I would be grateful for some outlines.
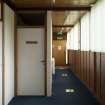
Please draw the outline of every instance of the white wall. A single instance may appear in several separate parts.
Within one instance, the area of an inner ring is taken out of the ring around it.
[[[77,23],[74,27],[74,33],[73,31],[74,37],[74,50],[78,50],[79,48],[79,25],[81,24]]]
[[[49,11],[47,13],[47,96],[51,96],[52,94],[52,13],[53,12]]]
[[[67,49],[78,50],[79,48],[79,34],[80,24],[78,22],[67,34],[67,46],[66,44],[67,48]]]
[[[84,51],[89,51],[89,36],[90,32],[89,34],[90,30],[89,24],[90,22],[90,13],[88,12],[82,17],[81,22],[81,50]]]
[[[2,105],[2,22],[0,20],[0,105]]]
[[[14,96],[14,13],[5,3],[4,5],[4,41],[5,39],[4,44],[4,53],[5,57],[4,60],[5,76],[5,105],[7,105],[9,102]]]
[[[90,23],[90,50],[98,52],[105,52],[105,28],[104,30],[105,24],[105,0],[98,0],[98,2],[93,6],[91,10]]]
[[[87,51],[91,50],[89,51],[101,52],[105,52],[105,28],[104,30],[105,26],[105,0],[98,0],[96,4],[95,3],[91,9],[91,11],[86,13],[81,19],[81,50],[83,51]],[[68,35],[70,36],[70,47],[68,44],[67,47],[68,45],[70,49],[75,49],[74,46],[75,48],[75,43],[77,42],[73,43],[74,39],[76,41],[76,40],[75,36],[72,36],[72,34],[74,34],[76,30],[75,29],[73,33],[73,31],[74,27],[69,33]]]
[[[93,51],[98,52],[105,52],[105,28],[104,30],[105,26],[105,0],[98,0],[100,1],[97,1],[97,3],[93,5],[92,9],[91,7],[91,11],[84,15],[81,20],[81,50],[86,51],[90,51],[88,50],[95,52]]]
[[[100,32],[99,37],[100,35],[100,42],[99,40],[101,48],[100,50],[101,52],[105,52],[105,0],[98,0],[101,2],[97,3],[97,6],[100,6],[98,7],[99,9],[98,13],[99,11],[100,19],[99,20],[101,24],[99,25],[100,29],[99,27]],[[100,28],[100,26],[101,26],[101,27]]]

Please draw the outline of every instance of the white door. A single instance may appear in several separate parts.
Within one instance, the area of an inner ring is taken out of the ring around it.
[[[0,21],[0,105],[2,105],[2,23]]]
[[[18,95],[45,95],[44,91],[45,89],[45,78],[44,61],[43,63],[44,59],[44,28],[20,28],[19,27],[17,36],[18,42],[18,74],[17,72],[18,78],[18,87],[17,91]]]

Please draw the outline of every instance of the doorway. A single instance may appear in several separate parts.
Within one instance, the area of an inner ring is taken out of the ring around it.
[[[66,40],[53,40],[53,56],[55,59],[55,65],[58,66],[65,66],[66,64]]]
[[[68,15],[67,13],[69,12],[65,11],[54,11],[52,12],[53,24],[53,34],[52,49],[52,53],[53,57],[55,60],[55,66],[58,67],[65,67],[67,66],[67,62],[66,62],[68,58],[67,57],[67,51],[66,47],[67,43],[66,45],[67,41],[67,33],[69,29],[70,29],[72,28],[67,25],[69,24],[64,22],[66,22],[67,15]]]
[[[0,105],[2,105],[2,96],[3,98],[2,93],[2,86],[3,88],[2,83],[2,76],[3,72],[2,67],[2,22],[0,20]]]
[[[15,77],[16,75],[15,79],[16,77],[15,85],[16,83],[15,89],[16,95],[21,96],[45,96],[46,94],[46,61],[46,44],[45,21],[45,16],[46,16],[45,12],[40,12],[40,11],[38,12],[30,12],[24,13],[26,12],[21,12],[17,13],[17,21],[16,19],[17,24],[17,28],[16,32],[17,34],[15,39],[16,43],[16,49],[15,53],[16,57],[16,62],[15,64],[16,68],[16,72]]]
[[[17,73],[18,77],[18,83],[17,81],[18,85],[17,94],[20,95],[45,95],[44,91],[45,89],[45,82],[44,78],[45,78],[44,55],[44,28],[18,28],[17,31],[17,35],[18,51],[18,75]]]

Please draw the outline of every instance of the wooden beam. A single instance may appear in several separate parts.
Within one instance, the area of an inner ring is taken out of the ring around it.
[[[16,11],[41,11],[39,10],[44,11],[50,10],[55,11],[63,11],[67,10],[78,11],[82,11],[80,10],[84,11],[82,10],[86,11],[90,11],[91,7],[92,6],[89,6],[85,5],[87,6],[83,5],[82,6],[76,5],[78,6],[66,6],[62,7],[58,6],[54,7],[56,6],[41,7],[32,7],[30,8],[31,7],[28,8],[23,7],[25,8],[19,8],[21,7],[16,8]]]
[[[74,27],[74,25],[53,25],[54,28],[63,28],[64,27],[65,28],[70,27]]]
[[[78,11],[84,10],[85,11],[89,11],[91,8],[91,6],[87,5],[74,5],[66,6],[60,7],[62,6],[56,6],[52,5],[44,7],[43,6],[35,7],[31,7],[31,4],[30,7],[19,7],[15,5],[15,4],[10,1],[12,0],[3,0],[4,2],[10,6],[13,10],[18,11],[41,11],[39,10],[44,11],[45,9],[45,11],[49,10],[56,11],[63,11],[67,10]]]

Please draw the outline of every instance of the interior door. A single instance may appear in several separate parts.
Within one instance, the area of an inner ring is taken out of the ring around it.
[[[0,105],[2,105],[2,22],[0,22]]]
[[[53,56],[55,59],[55,65],[58,66],[65,66],[66,64],[66,40],[53,40],[53,50],[52,48],[53,52]]]
[[[44,90],[45,92],[45,78],[44,57],[45,59],[44,54],[44,28],[21,28],[19,29],[18,30],[17,38],[18,40],[18,87],[17,91],[18,95],[45,95]]]

